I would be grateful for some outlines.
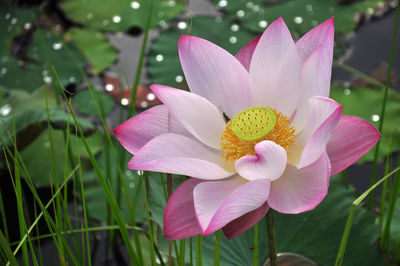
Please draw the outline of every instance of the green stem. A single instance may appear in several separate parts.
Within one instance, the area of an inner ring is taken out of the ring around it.
[[[259,253],[258,255],[259,249],[259,243],[258,239],[259,231],[259,227],[258,222],[254,227],[254,242],[253,259],[253,266],[258,266],[259,264]]]
[[[274,224],[273,211],[271,208],[267,213],[266,218],[267,227],[268,237],[269,254],[270,260],[270,265],[273,266],[277,266],[277,262],[276,243],[274,228]]]
[[[216,231],[215,249],[214,252],[214,266],[219,266],[220,264],[220,253],[221,235],[221,230],[220,230]]]

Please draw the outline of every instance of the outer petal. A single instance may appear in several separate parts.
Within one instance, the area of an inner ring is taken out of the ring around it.
[[[335,128],[331,136],[327,145],[327,150],[332,166],[332,175],[337,173],[345,169],[356,161],[374,146],[381,136],[378,130],[372,124],[365,120],[357,117],[349,116],[342,116],[339,122]]]
[[[219,149],[221,141],[220,139],[223,131],[226,125],[222,113],[210,102],[206,99],[196,94],[172,88],[167,86],[157,85],[151,85],[151,89],[163,103],[167,106],[170,111],[191,134],[207,145],[214,148]]]
[[[256,37],[248,43],[237,53],[235,57],[239,60],[246,69],[249,72],[252,56],[257,45],[260,39],[261,35],[259,35]]]
[[[142,148],[133,158],[128,164],[129,169],[142,170],[160,172],[164,172],[199,177],[197,178],[212,180],[225,178],[234,174],[223,168],[227,167],[219,151],[211,149],[188,137],[175,134],[163,134],[153,139],[146,144]]]
[[[284,213],[295,214],[311,210],[317,206],[327,194],[329,184],[330,168],[329,158],[325,152],[319,159],[312,164],[302,169],[297,169],[296,167],[289,165],[282,177],[272,182],[270,194],[268,199],[268,203],[271,208],[279,212]]]
[[[328,98],[315,96],[310,99],[310,110],[307,123],[302,132],[296,137],[296,141],[294,145],[288,149],[288,162],[295,165],[299,168],[307,166],[317,160],[326,149],[326,145],[328,142],[332,132],[337,124],[342,114],[342,106],[333,100]]]
[[[228,115],[231,118],[240,111],[252,106],[252,102],[249,87],[248,73],[241,63],[233,56],[223,49],[203,39],[196,37],[183,35],[179,40],[178,46],[181,64],[188,84],[191,91],[206,98]]]
[[[164,214],[164,237],[171,239],[178,239],[185,238],[202,233],[201,229],[197,221],[194,208],[193,193],[194,187],[204,181],[198,179],[192,178],[187,180],[176,189],[168,201]]]
[[[272,181],[280,177],[283,173],[286,167],[287,159],[286,150],[282,147],[271,141],[265,140],[255,145],[255,149],[256,155],[252,155],[244,156],[237,160],[235,164],[236,169],[239,175],[249,180],[267,179]]]
[[[238,176],[224,181],[205,182],[196,186],[194,190],[194,201],[197,218],[203,231],[203,235],[207,235],[212,233],[221,228],[233,220],[243,215],[260,207],[267,200],[270,187],[270,181],[266,180],[259,180],[248,182],[244,179]]]
[[[255,106],[267,106],[280,111],[288,117],[291,117],[296,108],[299,79],[300,64],[295,44],[282,18],[279,18],[270,25],[261,37],[254,52],[250,66],[250,84]]]
[[[239,235],[243,233],[252,227],[260,221],[266,214],[269,209],[269,206],[266,201],[262,206],[257,209],[250,212],[234,220],[225,226],[223,227],[223,231],[227,238],[230,239]]]
[[[156,136],[166,133],[175,133],[183,135],[190,136],[190,134],[168,110],[168,108],[164,105],[157,105],[131,118],[120,125],[113,130],[116,137],[125,148],[132,154],[136,153],[145,144]]]

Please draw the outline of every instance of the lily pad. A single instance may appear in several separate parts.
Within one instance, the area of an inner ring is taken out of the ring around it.
[[[245,28],[257,32],[263,32],[267,25],[279,17],[282,16],[290,30],[294,33],[302,35],[312,28],[316,26],[320,23],[331,17],[335,17],[335,31],[342,33],[349,33],[353,31],[359,23],[356,19],[356,13],[373,13],[373,9],[385,3],[383,0],[366,0],[356,1],[350,4],[341,4],[334,0],[327,0],[323,1],[315,0],[300,0],[278,1],[270,1],[256,0],[252,1],[244,0],[231,1],[225,0],[212,0],[222,11],[226,13],[228,17],[233,18],[241,22]]]
[[[92,0],[83,1],[79,0],[64,0],[61,4],[62,9],[68,18],[89,28],[94,28],[109,31],[125,32],[134,26],[141,28],[144,28],[146,24],[151,1],[147,0],[121,0],[117,1],[109,0],[102,1]],[[184,8],[184,1],[180,0],[153,0],[153,6],[151,27],[155,27],[159,25],[163,25],[170,20],[182,12]]]
[[[94,74],[98,74],[102,72],[107,68],[110,67],[117,58],[117,52],[113,46],[108,42],[108,40],[104,34],[96,30],[76,28],[72,28],[64,35],[66,39],[71,39],[78,48],[83,54],[90,64],[91,66],[91,72]]]
[[[336,177],[332,177],[328,195],[314,210],[296,215],[288,215],[275,213],[275,227],[278,252],[293,252],[306,256],[321,265],[333,265],[335,260],[349,211],[356,197],[354,188],[341,185]],[[356,213],[346,250],[343,265],[380,265],[382,258],[376,243],[380,229],[374,222],[374,216],[361,207]],[[238,237],[228,240],[223,235],[221,239],[221,265],[252,265],[253,255],[253,230],[249,230]],[[213,265],[215,240],[215,234],[203,238],[203,265]],[[259,223],[260,248],[259,246],[260,258],[259,265],[268,258],[268,246],[265,219]],[[161,236],[159,240],[163,251],[168,255],[168,241]],[[189,246],[187,246],[185,259],[189,262]],[[151,209],[153,214],[162,208]],[[154,191],[154,194],[159,194],[163,191]]]
[[[95,103],[93,100],[89,89],[85,89],[78,92],[72,99],[72,103],[76,110],[82,114],[85,114],[91,116],[98,116],[97,109],[96,111]],[[97,105],[101,102],[104,109],[104,114],[106,114],[112,110],[115,105],[114,101],[110,95],[100,91],[93,90],[94,95],[97,99]]]
[[[343,105],[343,114],[348,115],[352,115],[361,117],[369,121],[377,127],[379,127],[381,108],[383,96],[383,91],[379,89],[365,88],[359,87],[361,88],[339,88],[331,90],[331,95],[329,96]],[[390,151],[394,152],[400,149],[400,94],[393,90],[389,91],[387,104],[381,141],[378,157],[380,160],[386,157]],[[374,155],[374,148],[359,160],[359,162],[368,162],[373,161]]]
[[[148,56],[149,72],[150,77],[153,83],[162,84],[180,88],[184,88],[184,76],[180,64],[178,53],[178,40],[181,34],[188,34],[188,26],[185,21],[181,21],[160,34],[154,41],[151,46]],[[249,41],[256,35],[242,30],[238,24],[225,19],[221,19],[221,17],[203,17],[194,17],[192,21],[191,30],[191,34],[208,40],[220,46],[234,55]]]

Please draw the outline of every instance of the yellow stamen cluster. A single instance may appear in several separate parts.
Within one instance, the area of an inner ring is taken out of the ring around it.
[[[275,117],[270,116],[271,118],[276,120],[273,124],[273,129],[270,128],[271,123],[258,119],[258,127],[266,127],[269,129],[266,134],[257,139],[245,138],[238,136],[237,130],[232,130],[233,125],[232,123],[236,121],[236,116],[228,122],[224,131],[221,137],[221,149],[224,153],[223,154],[224,159],[228,161],[235,161],[245,155],[255,155],[254,145],[264,140],[268,140],[272,141],[286,149],[295,142],[295,128],[290,125],[290,120],[283,114],[272,109],[261,107],[272,111]],[[259,107],[254,107],[245,110],[258,109]],[[261,124],[260,121],[264,121]]]

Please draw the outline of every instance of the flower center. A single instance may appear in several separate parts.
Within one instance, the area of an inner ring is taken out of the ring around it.
[[[254,145],[264,140],[270,140],[281,146],[287,150],[287,147],[294,143],[295,139],[295,130],[293,126],[290,126],[290,119],[281,113],[266,107],[251,107],[240,112],[228,122],[224,131],[221,137],[221,149],[224,153],[223,154],[224,159],[228,161],[235,161],[241,157],[247,155],[255,155]]]

